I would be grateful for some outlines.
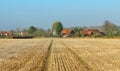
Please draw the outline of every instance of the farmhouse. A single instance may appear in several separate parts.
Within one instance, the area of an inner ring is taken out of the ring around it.
[[[97,36],[103,35],[103,33],[96,29],[86,29],[88,30],[84,30],[80,31],[82,35],[83,34],[85,36],[95,35],[94,34]]]
[[[61,35],[63,35],[63,37],[74,36],[74,32],[75,34],[74,30],[68,29],[64,29],[61,31]]]
[[[16,36],[27,36],[28,34],[28,32],[14,32],[13,35]]]
[[[55,30],[54,30],[52,34],[53,34],[54,37],[58,35],[57,34]]]
[[[1,33],[0,31],[0,36],[27,36],[29,34],[26,32],[14,33],[6,31],[2,31]]]
[[[27,36],[28,34],[28,32],[21,32],[22,37],[23,36]]]
[[[12,36],[14,34],[11,32],[0,32],[0,36]]]

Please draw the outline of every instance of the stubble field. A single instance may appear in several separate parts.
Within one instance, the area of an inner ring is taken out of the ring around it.
[[[65,39],[61,38],[43,38],[41,39],[0,39],[0,71],[120,71],[120,40],[118,39],[91,39],[87,38],[83,39],[73,38],[69,38]]]

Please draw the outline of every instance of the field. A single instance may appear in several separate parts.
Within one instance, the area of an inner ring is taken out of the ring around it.
[[[42,38],[40,39],[0,39],[0,71],[120,71],[120,40],[118,39],[95,39],[83,38],[85,39],[79,38],[69,38],[65,39],[55,38]]]

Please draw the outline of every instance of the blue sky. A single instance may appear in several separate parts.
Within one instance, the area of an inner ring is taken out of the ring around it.
[[[105,20],[108,20],[118,25],[120,25],[120,0],[0,0],[0,30],[5,30],[14,29],[19,27],[20,28],[26,28],[32,25],[37,27],[41,27],[42,28],[47,29],[52,27],[53,22],[57,21],[61,21],[64,27],[79,26],[98,26],[103,24]]]

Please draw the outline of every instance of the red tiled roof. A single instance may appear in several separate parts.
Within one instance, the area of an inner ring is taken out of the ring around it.
[[[0,36],[1,35],[11,36],[12,34],[12,32],[0,32]]]
[[[89,29],[87,30],[82,30],[81,32],[85,35],[92,35],[93,32],[99,33],[99,30],[95,29]]]
[[[92,31],[84,30],[82,31],[81,32],[85,35],[91,35],[92,33]]]
[[[72,30],[66,29],[65,29],[60,32],[63,34],[70,34]]]

